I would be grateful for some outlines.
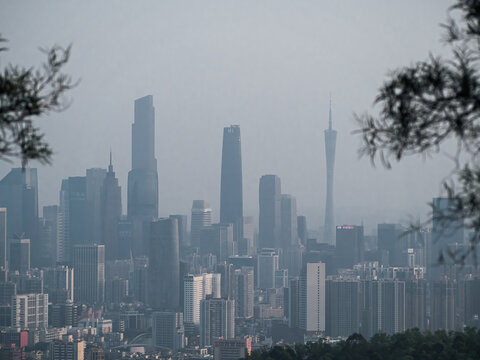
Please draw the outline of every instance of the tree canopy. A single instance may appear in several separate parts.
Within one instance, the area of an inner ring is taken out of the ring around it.
[[[66,48],[55,46],[49,49],[42,49],[47,58],[46,62],[38,68],[27,68],[10,64],[0,70],[0,159],[10,161],[14,158],[20,158],[23,166],[27,164],[29,160],[37,160],[42,163],[50,163],[52,155],[52,149],[45,139],[45,135],[36,124],[35,120],[41,116],[52,111],[61,111],[68,105],[62,95],[75,85],[70,76],[66,75],[62,71],[70,56],[70,46]],[[8,49],[2,45],[7,41],[0,34],[0,54]]]
[[[390,168],[393,161],[401,161],[404,157],[416,154],[427,155],[440,151],[447,141],[455,141],[457,145],[456,152],[453,156],[455,166],[444,182],[445,196],[451,199],[449,207],[442,212],[437,212],[436,219],[446,227],[452,224],[463,224],[465,229],[471,230],[470,246],[466,250],[454,253],[447,249],[439,257],[440,263],[446,255],[462,265],[469,254],[476,255],[475,249],[480,241],[480,168],[479,164],[480,142],[480,0],[457,0],[450,10],[447,23],[443,25],[445,32],[443,41],[451,48],[451,56],[447,59],[432,54],[429,59],[392,71],[380,89],[374,103],[379,109],[379,116],[373,116],[367,113],[355,116],[361,127],[358,132],[362,137],[361,155],[370,157],[373,163],[378,159],[386,168]],[[433,220],[433,212],[429,220]]]
[[[253,352],[246,360],[371,360],[419,360],[438,359],[453,360],[458,359],[471,360],[480,358],[480,331],[473,328],[468,328],[463,332],[454,332],[436,331],[435,333],[427,332],[422,333],[417,329],[412,329],[389,336],[385,334],[377,334],[367,341],[359,334],[353,334],[347,339],[334,344],[329,344],[323,339],[313,343],[278,346]]]

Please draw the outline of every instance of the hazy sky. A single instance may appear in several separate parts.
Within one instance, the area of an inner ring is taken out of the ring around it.
[[[309,227],[316,228],[323,222],[325,201],[325,160],[323,130],[327,127],[329,92],[332,98],[334,128],[338,130],[335,175],[336,223],[363,223],[370,228],[378,222],[408,220],[408,214],[423,216],[429,211],[425,204],[440,192],[439,182],[453,165],[442,155],[423,161],[418,158],[406,160],[389,171],[380,167],[372,168],[368,159],[358,159],[359,138],[351,133],[356,127],[352,113],[370,111],[377,91],[389,70],[427,58],[430,53],[449,54],[441,42],[441,24],[452,1],[443,0],[251,1],[0,1],[0,33],[9,40],[9,52],[1,54],[1,67],[10,62],[34,67],[45,59],[38,47],[73,44],[72,53],[66,71],[75,79],[81,79],[80,84],[67,95],[74,102],[67,111],[42,118],[37,123],[44,131],[55,152],[52,166],[39,167],[40,206],[57,203],[61,179],[85,174],[85,168],[107,167],[109,148],[113,149],[114,167],[122,187],[124,210],[126,206],[127,175],[131,162],[131,128],[134,99],[152,93],[156,112],[156,152],[159,176],[160,214],[189,213],[193,199],[211,200],[215,219],[219,214],[220,172],[223,126],[240,124],[242,140],[244,204],[245,215],[258,215],[258,181],[262,174],[276,174],[281,178],[282,192],[296,195],[299,214],[307,214]],[[4,176],[12,165],[1,161],[0,176]]]

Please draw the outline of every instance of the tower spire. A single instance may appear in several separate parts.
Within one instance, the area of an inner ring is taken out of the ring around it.
[[[331,103],[331,92],[330,95],[329,110],[329,130],[332,130],[332,118]]]
[[[112,158],[112,151],[110,146],[109,160],[109,164],[108,171],[111,172],[113,171]]]

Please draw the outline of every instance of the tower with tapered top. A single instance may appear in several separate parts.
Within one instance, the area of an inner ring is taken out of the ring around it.
[[[329,115],[329,125],[328,129],[324,131],[326,160],[326,205],[325,212],[324,233],[323,242],[330,244],[335,245],[335,225],[334,216],[333,193],[333,186],[335,154],[337,131],[332,129],[332,121],[331,100],[330,98]]]

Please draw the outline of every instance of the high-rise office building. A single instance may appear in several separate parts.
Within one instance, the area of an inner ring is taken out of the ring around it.
[[[325,214],[324,229],[324,242],[332,245],[335,244],[335,238],[336,234],[335,231],[334,208],[333,194],[334,176],[334,172],[335,154],[337,131],[332,129],[332,118],[331,103],[330,101],[329,116],[329,128],[324,131],[326,162],[326,201]]]
[[[22,329],[31,329],[48,328],[48,294],[24,294],[22,295],[16,295],[12,297],[11,312],[11,327],[18,327]]]
[[[233,297],[235,301],[236,308],[235,315],[238,318],[249,318],[253,317],[254,293],[254,271],[252,267],[243,267],[240,269],[236,269],[233,274]]]
[[[195,247],[199,247],[200,241],[200,232],[202,228],[207,227],[211,225],[212,211],[210,207],[210,203],[205,200],[194,200],[192,205],[191,222],[191,230],[190,234],[191,242],[191,246]]]
[[[178,229],[178,221],[174,218],[163,218],[151,223],[149,258],[149,305],[156,310],[167,311],[176,311],[179,307],[179,286],[180,282],[179,275],[179,252]]]
[[[363,226],[342,225],[336,227],[336,248],[335,252],[336,258],[336,265],[340,268],[344,268],[349,269],[354,267],[352,266],[363,261],[364,255],[364,237]]]
[[[0,208],[0,269],[7,269],[7,209],[5,208]]]
[[[39,257],[38,263],[40,263],[42,267],[48,267],[55,266],[56,261],[57,241],[57,229],[58,205],[43,206],[43,217],[39,219],[39,243],[41,250],[41,253],[35,255]]]
[[[66,266],[62,266],[58,266],[54,268],[48,268],[44,270],[44,285],[46,293],[48,293],[50,302],[55,303],[64,303],[67,301],[74,301],[74,268]]]
[[[76,245],[73,249],[74,286],[74,291],[75,301],[87,304],[101,304],[104,302],[105,294],[105,246],[103,245],[91,244],[93,245]]]
[[[152,342],[154,347],[162,348],[166,348],[176,352],[184,347],[184,335],[183,314],[175,312],[154,312],[152,315]]]
[[[259,189],[259,248],[275,248],[280,247],[281,213],[281,187],[280,178],[275,175],[265,175],[260,178]]]
[[[307,221],[306,216],[297,216],[297,234],[300,241],[302,245],[306,245],[307,243],[308,236]]]
[[[237,124],[224,128],[222,154],[221,181],[220,208],[220,223],[230,223],[234,225],[234,237],[235,241],[243,237],[241,223],[243,215],[242,171],[241,146],[240,128]]]
[[[281,194],[281,229],[280,244],[283,249],[288,249],[289,247],[298,245],[297,217],[297,212],[296,199],[293,195],[285,194]]]
[[[264,289],[275,288],[275,278],[276,272],[279,267],[279,259],[278,252],[274,249],[262,249],[257,256],[257,288]]]
[[[407,265],[403,259],[402,254],[408,247],[408,238],[405,233],[408,230],[400,224],[389,224],[385,223],[383,224],[378,224],[377,229],[377,237],[378,249],[380,253],[380,258],[388,259],[388,263],[382,263],[386,266],[403,266]]]
[[[308,332],[318,332],[325,331],[325,263],[307,263],[302,271],[302,274],[300,278],[300,328]]]
[[[11,242],[10,247],[10,254],[8,262],[10,271],[18,271],[21,273],[26,273],[30,270],[31,252],[31,246],[30,239],[16,239]]]
[[[130,218],[139,216],[151,219],[158,217],[158,185],[157,162],[155,155],[155,110],[153,106],[153,98],[150,94],[136,100],[134,104],[134,122],[132,125],[132,169],[128,175],[128,194],[127,213]]]
[[[237,240],[237,251],[238,255],[246,256],[255,254],[254,233],[255,229],[254,224],[254,218],[251,216],[244,216],[242,219],[242,231],[243,237]]]
[[[218,299],[208,298],[201,301],[200,310],[200,345],[203,347],[212,345],[214,339],[218,338],[229,339],[233,339],[235,336],[235,301],[227,299]]]
[[[7,208],[7,239],[22,238],[27,238],[31,240],[32,251],[39,254],[38,239],[38,190],[37,169],[33,168],[12,168],[10,172],[0,181],[0,208]],[[33,265],[36,266],[36,260],[34,259]]]
[[[132,224],[132,251],[134,256],[139,256],[148,254],[148,250],[150,222],[158,217],[158,184],[157,161],[155,157],[155,111],[153,105],[153,97],[150,95],[135,100],[134,109],[134,122],[132,125],[132,168],[128,174],[127,203],[127,215]]]
[[[102,226],[103,214],[102,188],[106,177],[106,170],[101,168],[91,168],[86,170],[86,186],[87,200],[90,205],[89,227],[90,231],[89,236],[89,243],[103,243],[102,235],[103,236]]]
[[[200,251],[200,255],[212,254],[216,256],[218,262],[226,261],[228,257],[234,255],[234,229],[233,224],[214,224],[208,227],[205,227],[200,230],[200,241],[199,245]]]
[[[122,213],[121,192],[121,188],[113,170],[112,159],[112,155],[110,151],[110,161],[106,175],[103,181],[101,192],[101,220],[102,218],[101,228],[103,243],[105,244],[106,260],[114,260],[123,258],[120,253],[119,235],[118,228],[118,224],[121,218]]]
[[[57,262],[71,262],[73,247],[82,244],[87,244],[91,242],[92,209],[91,203],[87,198],[87,177],[70,177],[67,179],[62,180],[60,195],[60,202],[57,223]]]
[[[175,215],[170,215],[170,218],[174,218],[177,219],[178,225],[179,247],[180,249],[184,249],[188,247],[189,246],[189,242],[187,230],[187,215],[181,215],[177,214]]]

